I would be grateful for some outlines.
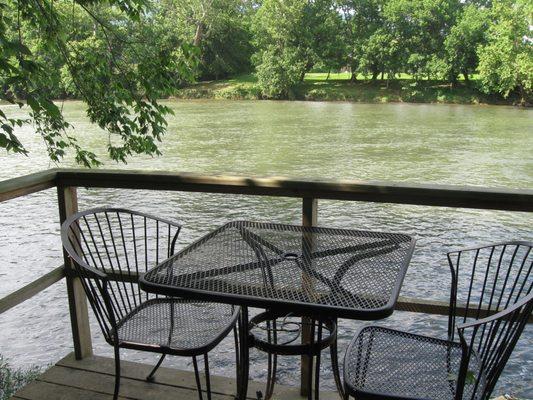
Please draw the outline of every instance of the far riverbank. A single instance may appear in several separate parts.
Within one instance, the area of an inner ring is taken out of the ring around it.
[[[477,81],[471,80],[468,84],[460,80],[454,88],[447,84],[439,81],[427,80],[417,82],[406,75],[389,82],[382,80],[372,81],[361,76],[354,82],[350,81],[349,74],[330,74],[329,79],[326,73],[311,73],[306,75],[304,82],[294,89],[287,100],[328,101],[345,101],[363,103],[425,103],[514,105],[518,103],[518,99],[510,96],[506,99],[498,95],[484,93],[477,88]],[[200,82],[179,90],[173,97],[183,99],[215,99],[238,100],[258,100],[265,99],[254,75],[242,75],[230,79]]]

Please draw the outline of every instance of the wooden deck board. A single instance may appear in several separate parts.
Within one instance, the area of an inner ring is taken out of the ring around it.
[[[80,399],[109,400],[112,396],[114,385],[114,361],[110,358],[95,356],[89,357],[79,361],[74,358],[73,354],[69,354],[55,365],[40,375],[37,379],[18,391],[12,399],[17,400],[68,400]],[[155,382],[151,383],[146,382],[145,377],[151,371],[152,365],[122,361],[122,373],[120,399],[137,400],[194,400],[198,399],[193,372],[161,367],[157,372]],[[235,386],[235,379],[219,376],[211,376],[212,400],[234,400]],[[298,388],[277,385],[274,399],[285,400],[301,400]],[[260,390],[264,392],[264,383],[250,381],[248,395],[250,400],[255,399],[255,393]],[[321,392],[321,399],[326,400],[340,399],[335,392]]]

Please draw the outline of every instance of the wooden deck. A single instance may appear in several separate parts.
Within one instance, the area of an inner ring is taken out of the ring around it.
[[[94,356],[78,361],[70,354],[42,374],[35,380],[17,392],[12,399],[41,400],[108,400],[112,398],[114,383],[114,359]],[[154,383],[147,383],[144,378],[151,371],[151,366],[134,362],[122,361],[122,373],[120,399],[151,400],[165,400],[198,399],[193,372],[161,367],[156,374],[156,379]],[[234,379],[212,375],[211,380],[213,395],[211,400],[234,400]],[[274,399],[285,400],[301,400],[298,388],[277,385]],[[264,384],[259,382],[250,382],[248,394],[250,399],[256,400],[255,393],[260,390],[264,392]],[[339,400],[338,394],[332,392],[321,392],[321,400]]]

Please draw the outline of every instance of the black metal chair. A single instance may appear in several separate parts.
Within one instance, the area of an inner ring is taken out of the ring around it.
[[[161,357],[146,379],[151,381],[167,354],[192,357],[199,398],[202,399],[202,390],[196,357],[204,355],[207,398],[211,400],[208,354],[233,328],[237,345],[236,323],[239,315],[239,309],[228,305],[152,295],[140,290],[137,283],[139,275],[173,254],[177,238],[181,228],[178,224],[142,213],[116,208],[97,208],[78,213],[70,217],[63,223],[61,231],[62,243],[72,261],[73,271],[80,279],[90,304],[107,342],[114,347],[115,363],[115,381],[114,400],[118,397],[120,382],[120,363],[119,348],[125,348],[160,353]],[[237,367],[239,358],[236,353]]]
[[[488,399],[511,353],[533,310],[533,255],[531,251],[532,243],[520,242],[511,242],[447,253],[452,275],[452,281],[447,341],[378,326],[368,326],[361,329],[351,343],[345,355],[344,370],[345,400],[351,396],[360,399]],[[466,316],[460,316],[457,310],[461,307],[466,309]]]

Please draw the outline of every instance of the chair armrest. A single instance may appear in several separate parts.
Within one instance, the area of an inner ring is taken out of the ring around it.
[[[519,309],[529,302],[533,301],[533,292],[528,295],[524,297],[519,301],[515,303],[511,306],[490,316],[470,322],[457,324],[457,330],[463,330],[486,324],[498,319],[504,319],[506,316],[511,314],[518,309]]]

